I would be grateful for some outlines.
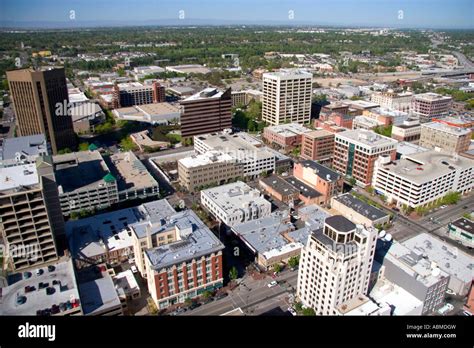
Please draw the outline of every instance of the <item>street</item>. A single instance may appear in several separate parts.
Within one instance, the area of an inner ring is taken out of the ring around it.
[[[237,288],[230,292],[228,296],[222,299],[205,304],[191,311],[186,311],[183,315],[191,316],[198,315],[220,315],[239,307],[247,314],[258,315],[266,312],[277,307],[283,308],[285,310],[290,306],[286,298],[296,290],[297,276],[297,271],[285,270],[275,279],[280,284],[271,288],[266,285],[274,279],[269,276],[259,280],[256,280],[249,276],[245,276],[242,282]]]

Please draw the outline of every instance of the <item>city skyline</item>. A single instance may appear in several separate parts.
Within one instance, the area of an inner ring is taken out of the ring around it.
[[[467,0],[448,1],[444,0],[417,0],[413,1],[403,0],[390,1],[386,0],[364,0],[360,1],[346,0],[322,1],[295,0],[291,1],[285,0],[277,3],[269,0],[261,0],[257,2],[242,0],[229,3],[216,3],[205,0],[198,3],[186,0],[176,1],[155,1],[149,0],[141,1],[139,6],[130,7],[128,3],[122,0],[115,1],[105,0],[98,3],[89,1],[70,1],[66,3],[55,0],[37,1],[15,1],[7,0],[1,3],[0,27],[57,28],[111,26],[192,25],[286,25],[292,26],[309,25],[355,27],[367,26],[374,27],[453,29],[474,29],[473,15],[474,11],[474,2]],[[241,11],[246,8],[252,11]]]

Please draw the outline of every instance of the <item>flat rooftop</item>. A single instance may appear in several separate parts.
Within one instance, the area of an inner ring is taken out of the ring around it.
[[[263,74],[263,78],[270,78],[275,77],[273,78],[288,79],[311,78],[312,78],[313,74],[305,70],[301,69],[280,69],[280,71],[274,72],[268,72]]]
[[[433,150],[422,152],[409,155],[399,160],[390,162],[382,167],[383,169],[393,173],[398,176],[402,177],[421,185],[424,183],[447,174],[456,169],[466,169],[474,166],[474,160],[461,156],[453,157],[451,154],[440,152]]]
[[[397,144],[397,148],[396,150],[397,154],[400,154],[400,156],[405,156],[414,154],[422,152],[429,151],[430,149],[420,146],[410,142],[400,142]]]
[[[373,102],[362,100],[352,100],[348,99],[346,100],[342,100],[342,103],[347,104],[349,107],[357,109],[371,109],[379,107],[379,104]]]
[[[55,176],[59,187],[60,193],[66,193],[73,192],[77,190],[85,190],[94,188],[105,183],[104,178],[109,172],[109,169],[99,151],[80,151],[61,155],[53,156],[53,161],[55,168]]]
[[[356,229],[356,225],[342,215],[335,215],[330,217],[329,217],[325,220],[325,224],[326,224],[331,227],[340,232],[350,232]]]
[[[165,198],[147,203],[138,206],[136,212],[139,220],[129,225],[131,231],[135,234],[138,239],[146,237],[147,234],[153,235],[160,233],[169,229],[168,222],[172,216],[176,214],[175,210]]]
[[[440,101],[442,100],[447,101],[452,100],[452,98],[447,96],[445,96],[435,93],[428,92],[428,93],[417,94],[415,95],[414,96],[415,99],[425,101],[431,102],[436,101]]]
[[[472,132],[470,128],[463,128],[459,127],[451,126],[447,124],[438,122],[429,122],[421,125],[422,130],[424,129],[422,128],[427,128],[452,135],[458,136],[462,136],[470,134]]]
[[[329,137],[334,137],[334,133],[328,131],[323,129],[318,129],[320,130],[316,130],[305,133],[305,137],[316,139],[318,138]]]
[[[204,194],[218,206],[225,211],[231,213],[250,206],[269,206],[272,204],[264,199],[261,195],[260,191],[252,188],[240,180],[236,182],[200,191]]]
[[[452,277],[458,278],[464,282],[471,282],[473,277],[474,265],[474,261],[473,257],[446,243],[426,233],[422,233],[402,242],[403,245],[414,253],[419,256],[426,255],[430,261],[434,261],[440,269],[448,274]]]
[[[78,284],[81,295],[82,308],[84,315],[93,315],[97,314],[99,315],[103,312],[121,307],[121,303],[111,277],[107,272],[103,272],[102,277],[83,283]]]
[[[212,134],[196,136],[196,138],[200,140],[211,149],[228,153],[232,156],[237,158],[242,162],[250,160],[254,160],[275,157],[274,153],[270,152],[264,147],[259,147],[263,144],[256,139],[246,134],[236,133],[238,134],[215,133]]]
[[[354,130],[348,130],[334,134],[336,138],[345,139],[352,143],[352,142],[356,142],[365,146],[372,147],[376,147],[392,145],[392,146],[397,144],[397,141],[388,137],[383,136],[376,133],[372,131],[360,129]]]
[[[171,71],[176,71],[182,73],[188,74],[191,73],[202,74],[206,74],[212,71],[212,70],[204,66],[197,64],[187,64],[189,65],[184,65],[168,66],[164,69]]]
[[[474,234],[474,221],[471,220],[463,217],[460,218],[450,223],[452,225],[463,230],[468,232],[472,234]]]
[[[335,181],[340,180],[341,176],[340,174],[325,166],[315,161],[311,160],[304,160],[300,162],[305,168],[311,168],[316,175],[326,181]]]
[[[47,143],[44,134],[37,134],[37,135],[25,136],[4,139],[3,142],[0,153],[0,160],[4,160],[15,159],[17,155],[24,156],[38,156],[43,154],[48,155]]]
[[[203,256],[207,255],[211,253],[216,253],[224,249],[224,245],[220,241],[200,219],[192,210],[185,210],[175,214],[170,217],[169,224],[174,227],[178,236],[177,241],[172,243],[167,244],[151,249],[145,250],[145,255],[150,262],[152,268],[156,270],[176,264],[180,264],[191,259],[198,259]]]
[[[194,155],[180,159],[179,161],[184,167],[189,168],[193,168],[207,165],[217,163],[231,162],[236,161],[229,154],[218,151],[210,151],[203,154]]]
[[[338,243],[333,240],[327,236],[323,232],[323,228],[321,228],[311,233],[311,236],[325,246],[327,250],[329,250],[337,253],[341,253],[345,256],[350,255],[357,251],[358,247],[355,242],[343,243]]]
[[[442,279],[449,275],[441,269],[437,268],[440,271],[435,271],[430,259],[426,258],[423,258],[423,254],[404,245],[404,243],[395,242],[390,245],[383,262],[389,261],[395,265],[400,269],[412,277],[418,282],[422,283],[424,286],[429,287],[437,283]]]
[[[259,180],[280,194],[285,195],[299,194],[299,190],[297,189],[292,185],[283,179],[275,175],[271,175],[271,176],[264,178],[262,178]]]
[[[285,179],[285,180],[299,191],[299,193],[305,197],[314,198],[321,196],[322,194],[310,186],[306,184],[300,180],[294,177],[289,177]]]
[[[372,221],[376,221],[377,220],[385,217],[388,215],[381,210],[371,205],[370,205],[348,193],[332,198],[336,201],[341,203],[347,207],[362,215]]]
[[[410,315],[408,314],[416,315],[418,311],[421,314],[423,302],[398,285],[390,282],[386,279],[382,279],[377,281],[376,285],[374,286],[369,295],[376,302],[380,304],[386,304],[393,308],[392,315],[400,316],[401,315]]]
[[[73,257],[79,259],[85,257],[93,257],[104,254],[108,251],[113,251],[131,247],[133,244],[131,232],[129,231],[128,226],[144,219],[138,207],[133,207],[96,215],[87,218],[76,220],[70,220],[65,224],[66,236],[68,240],[69,249]]]
[[[107,157],[106,160],[112,173],[117,180],[118,190],[123,191],[132,189],[136,190],[151,187],[158,186],[158,183],[148,171],[144,165],[136,156],[133,152],[129,151],[130,152],[120,152]]]
[[[153,103],[120,108],[114,110],[119,116],[155,116],[164,115],[175,114],[180,112],[178,107],[172,104],[165,102],[160,103]]]
[[[39,180],[35,162],[30,164],[26,164],[1,168],[0,171],[0,192],[5,193],[12,193],[6,191],[17,189],[24,187],[35,186],[39,184]]]
[[[222,91],[216,88],[210,87],[199,92],[194,94],[183,100],[182,99],[182,103],[190,102],[191,101],[204,100],[217,99],[221,97],[223,95],[224,91]]]
[[[266,130],[277,134],[284,137],[288,137],[295,136],[310,132],[312,130],[300,124],[296,123],[287,123],[289,124],[284,124],[266,127]]]
[[[50,264],[55,267],[53,271],[48,271],[47,265],[29,270],[32,274],[30,278],[24,278],[24,272],[9,275],[8,280],[8,286],[1,289],[0,313],[3,315],[35,315],[38,310],[50,308],[54,305],[58,305],[73,300],[79,300],[79,293],[73,266],[72,259],[66,260]],[[51,295],[46,295],[46,289],[39,289],[39,282],[46,283],[56,291]],[[26,296],[26,302],[23,304],[16,304],[17,295]],[[33,291],[25,293],[25,286],[32,286],[36,288]],[[36,270],[40,268],[44,271],[42,275],[36,275]],[[57,281],[59,283],[53,286],[53,281]]]

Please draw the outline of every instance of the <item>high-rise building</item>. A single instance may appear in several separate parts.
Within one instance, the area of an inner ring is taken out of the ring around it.
[[[409,92],[397,93],[393,91],[387,91],[385,92],[376,92],[371,95],[371,101],[380,105],[381,109],[382,108],[401,111],[408,112],[410,111],[411,103],[413,97],[413,93]]]
[[[25,164],[3,168],[0,172],[0,230],[10,256],[7,261],[13,269],[22,269],[34,266],[57,259],[58,255],[55,237],[64,233],[64,223],[59,202],[58,191],[55,180],[51,156],[38,158],[36,163]]]
[[[371,185],[375,162],[379,156],[386,155],[395,161],[396,153],[397,141],[387,137],[379,135],[371,131],[359,129],[337,133],[335,135],[335,148],[333,162],[333,166],[335,170],[349,177],[353,177],[357,183],[363,186]]]
[[[202,91],[187,98],[180,102],[184,109],[181,118],[181,134],[183,141],[197,135],[201,135],[221,131],[232,127],[232,118],[231,109],[232,101],[230,88],[223,92],[215,88],[207,88]]]
[[[337,215],[326,218],[323,228],[312,232],[305,246],[302,250],[298,275],[297,294],[303,305],[314,309],[317,315],[337,315],[339,312],[338,308],[345,309],[345,304],[362,295],[367,295],[374,256],[377,237],[376,229],[365,229],[360,225],[356,225],[341,215]]]
[[[435,93],[422,93],[414,96],[412,100],[411,111],[412,115],[419,119],[421,123],[431,122],[433,118],[440,118],[448,115],[449,109],[452,103],[452,98],[447,96],[443,96]]]
[[[67,86],[64,69],[45,69],[41,70],[27,69],[16,70],[7,72],[7,77],[17,119],[18,135],[23,136],[39,134],[45,134],[47,141],[50,143],[53,154],[57,154],[60,149],[67,148],[74,149],[76,146],[76,137],[74,132],[72,118],[69,113],[69,103]]]
[[[114,108],[128,107],[136,105],[139,105],[165,102],[165,88],[157,82],[155,82],[151,85],[144,85],[138,82],[134,82],[130,83],[122,83],[114,85],[113,100],[112,104]]]
[[[277,72],[267,73],[263,74],[262,119],[271,125],[277,125],[288,122],[297,123],[305,123],[310,121],[311,113],[312,79],[312,74],[302,70],[294,69],[288,69]]]

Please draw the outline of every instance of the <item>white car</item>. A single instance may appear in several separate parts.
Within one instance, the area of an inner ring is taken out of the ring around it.
[[[450,295],[455,295],[455,292],[453,290],[449,289],[448,290],[447,288],[446,293]]]
[[[131,268],[132,273],[137,273],[138,271],[137,267],[134,265],[132,265]]]
[[[453,310],[454,308],[454,306],[452,304],[446,303],[443,307],[439,308],[437,312],[442,315],[444,315],[449,312]]]
[[[297,316],[297,314],[295,310],[291,307],[289,307],[288,310],[293,316]]]
[[[279,284],[275,281],[272,281],[268,284],[266,285],[270,288],[277,286]]]
[[[464,316],[472,316],[472,313],[466,310],[465,310],[462,312]]]

